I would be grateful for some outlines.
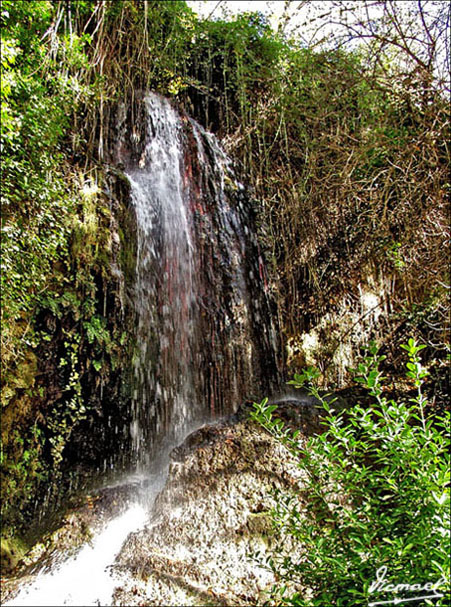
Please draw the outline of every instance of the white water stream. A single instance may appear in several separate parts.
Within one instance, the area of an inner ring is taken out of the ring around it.
[[[45,566],[28,585],[24,580],[18,594],[8,602],[0,604],[5,606],[28,607],[64,607],[108,606],[113,604],[113,592],[123,582],[123,578],[111,571],[113,565],[127,538],[133,533],[142,529],[150,522],[156,498],[164,486],[168,477],[171,451],[185,440],[188,435],[203,426],[198,420],[186,425],[173,442],[168,443],[163,447],[155,464],[154,470],[146,475],[133,476],[124,479],[123,484],[139,484],[141,488],[135,501],[131,502],[126,510],[106,523],[103,529],[95,535],[92,541],[71,558],[64,560],[64,554],[61,555],[61,561],[49,568]],[[107,489],[117,485],[110,485]]]
[[[136,502],[124,513],[109,522],[101,533],[93,540],[92,545],[87,545],[74,557],[63,563],[53,571],[41,573],[31,585],[23,588],[13,600],[4,605],[33,607],[42,606],[80,606],[111,605],[114,588],[118,582],[110,575],[109,568],[113,563],[123,543],[131,532],[144,528],[147,518],[146,508]]]

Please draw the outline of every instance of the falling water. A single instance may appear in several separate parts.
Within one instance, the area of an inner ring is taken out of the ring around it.
[[[214,137],[185,115],[175,110],[167,100],[152,94],[143,99],[145,122],[142,132],[131,122],[122,126],[123,136],[118,145],[117,161],[123,163],[130,186],[130,196],[136,219],[137,240],[136,273],[133,294],[137,319],[135,356],[132,362],[134,377],[130,434],[132,445],[132,466],[149,475],[149,465],[153,462],[158,483],[148,481],[149,492],[143,500],[147,511],[163,479],[162,455],[198,426],[233,411],[247,398],[267,392],[277,381],[276,344],[262,258],[253,232],[249,200],[243,187],[236,179],[231,163]],[[42,572],[31,587],[23,589],[10,605],[49,604],[68,605],[109,604],[115,583],[109,574],[109,566],[129,533],[143,525],[146,517],[141,501],[108,524],[91,546],[87,546],[74,558],[50,572]]]
[[[138,167],[129,168],[128,174],[137,220],[137,252],[135,301],[137,313],[137,349],[134,364],[135,386],[133,396],[133,418],[131,429],[135,456],[142,459],[148,454],[146,447],[149,432],[157,436],[170,430],[176,435],[187,416],[187,410],[192,393],[190,352],[193,345],[193,325],[196,309],[192,230],[184,203],[183,166],[180,125],[175,112],[165,103],[163,112],[152,111],[156,106],[156,98],[149,98],[149,130],[154,134],[148,141]]]
[[[233,411],[255,388],[255,381],[275,375],[274,339],[265,289],[263,265],[249,222],[249,206],[243,186],[236,180],[230,161],[220,148],[214,136],[205,132],[198,124],[176,111],[167,100],[151,93],[143,100],[146,118],[141,141],[134,126],[129,137],[129,152],[120,159],[125,162],[137,224],[137,247],[135,301],[137,317],[137,345],[134,367],[133,417],[130,429],[135,461],[147,465],[159,438],[181,439],[187,425],[196,420],[205,421]]]

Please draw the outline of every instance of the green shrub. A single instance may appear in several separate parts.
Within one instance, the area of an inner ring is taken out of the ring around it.
[[[414,385],[417,394],[406,402],[396,402],[383,397],[383,378],[378,366],[384,357],[378,356],[376,344],[371,344],[365,357],[357,370],[357,381],[367,388],[375,403],[369,406],[356,405],[337,414],[333,408],[334,399],[329,395],[321,395],[315,383],[320,373],[311,366],[295,377],[291,384],[298,388],[303,386],[322,403],[325,410],[323,434],[312,437],[304,447],[299,440],[299,433],[288,430],[281,420],[272,418],[276,405],[268,405],[267,399],[255,404],[252,416],[297,456],[306,484],[292,494],[278,493],[272,521],[279,531],[280,545],[265,563],[282,583],[272,591],[271,604],[326,606],[358,606],[421,596],[439,594],[445,596],[423,604],[445,605],[449,595],[450,538],[449,443],[449,414],[427,417],[422,386],[428,374],[420,363],[419,352],[424,347],[411,340],[403,348],[408,351],[407,377]],[[299,549],[294,551],[285,549],[287,535]]]

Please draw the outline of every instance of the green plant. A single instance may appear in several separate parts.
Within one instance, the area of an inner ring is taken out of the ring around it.
[[[312,437],[304,447],[299,440],[299,434],[286,428],[281,420],[272,418],[276,405],[268,405],[267,399],[255,404],[251,416],[285,445],[298,459],[306,483],[292,494],[278,493],[273,514],[274,525],[279,531],[280,545],[265,562],[282,583],[272,591],[272,599],[286,605],[313,606],[361,606],[373,601],[418,597],[422,588],[436,585],[438,594],[449,593],[450,541],[449,537],[450,503],[449,414],[427,418],[422,387],[428,375],[420,360],[419,353],[423,347],[411,339],[403,347],[408,353],[406,377],[414,384],[417,393],[406,402],[387,399],[383,393],[384,378],[379,367],[383,359],[373,342],[357,369],[357,379],[375,400],[368,408],[358,404],[339,413],[333,411],[334,399],[320,393],[316,385],[319,374],[313,367],[306,369],[291,382],[297,388],[305,387],[324,407],[324,434]],[[287,552],[284,548],[288,536],[298,549]],[[435,605],[445,605],[446,596],[433,601]]]

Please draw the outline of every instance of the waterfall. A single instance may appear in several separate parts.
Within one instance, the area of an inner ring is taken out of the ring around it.
[[[193,225],[188,215],[183,170],[183,149],[181,143],[181,127],[177,115],[167,102],[152,96],[147,99],[149,137],[138,167],[130,167],[127,172],[131,187],[131,195],[137,218],[137,246],[135,303],[137,315],[137,340],[134,364],[134,388],[132,406],[131,436],[135,456],[149,454],[148,444],[150,436],[176,434],[186,418],[189,405],[195,407],[192,385],[192,368],[191,353],[194,349],[194,323],[198,312],[195,291],[196,286],[193,249]]]
[[[271,322],[263,265],[251,224],[249,201],[242,185],[235,177],[231,161],[221,149],[215,137],[158,95],[150,94],[143,98],[144,127],[140,136],[135,124],[128,127],[126,151],[120,158],[131,186],[131,197],[136,216],[137,230],[136,279],[134,297],[137,319],[136,355],[133,364],[134,380],[131,432],[134,460],[142,464],[148,464],[154,447],[158,439],[177,440],[190,425],[230,413],[246,398],[255,393],[260,394],[275,375],[275,337]]]
[[[161,489],[169,466],[169,451],[197,426],[233,412],[247,398],[258,398],[277,384],[276,338],[273,326],[264,268],[254,231],[251,206],[244,187],[236,178],[231,161],[220,147],[215,137],[159,96],[150,93],[142,101],[144,120],[142,135],[134,122],[124,118],[117,151],[117,162],[123,164],[130,187],[130,200],[136,221],[136,267],[134,285],[129,288],[136,311],[136,345],[133,366],[132,406],[130,430],[132,466],[145,475],[138,503],[131,497],[130,508],[107,523],[94,541],[65,563],[61,558],[49,572],[44,566],[31,585],[26,585],[8,605],[39,605],[110,604],[116,580],[110,576],[110,566],[126,535],[144,525],[156,496]]]

